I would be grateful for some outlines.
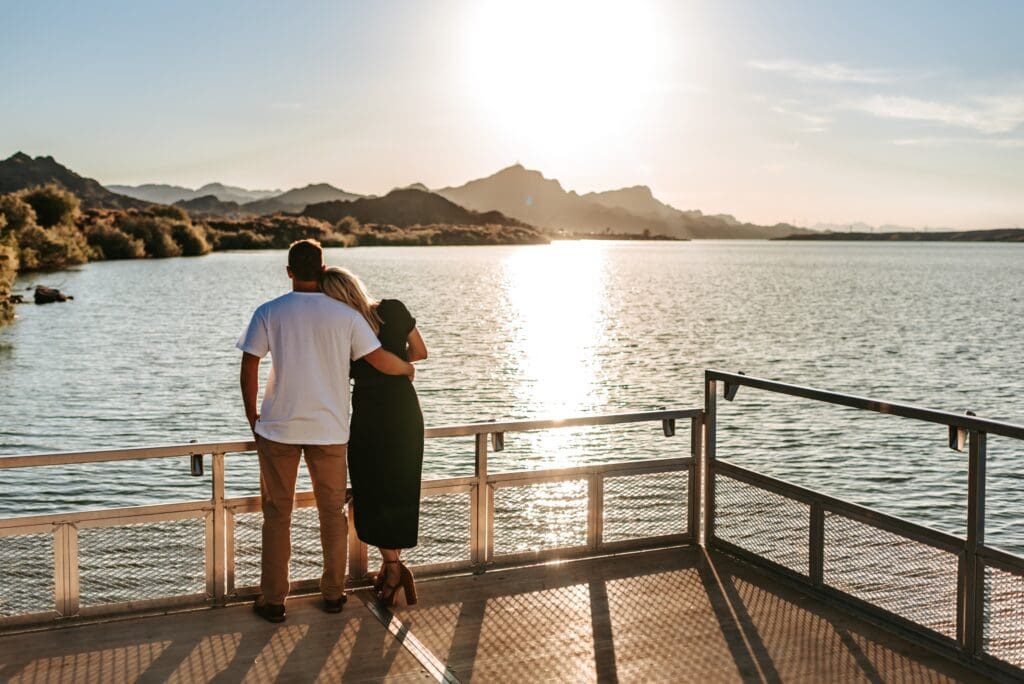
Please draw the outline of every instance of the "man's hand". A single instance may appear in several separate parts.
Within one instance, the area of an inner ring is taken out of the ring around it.
[[[394,354],[380,347],[379,347],[363,357],[367,362],[377,370],[387,375],[405,375],[413,378],[415,374],[415,369],[413,365],[403,360]]]
[[[257,400],[259,381],[259,367],[261,359],[251,354],[243,353],[240,372],[240,385],[245,413],[251,429],[254,433],[255,424],[259,417],[257,409]]]

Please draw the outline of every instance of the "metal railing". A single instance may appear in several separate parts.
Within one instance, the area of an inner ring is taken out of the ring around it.
[[[705,408],[543,420],[477,423],[427,429],[428,439],[473,437],[473,475],[423,481],[420,546],[405,555],[421,574],[485,570],[492,566],[698,542],[747,559],[968,662],[1017,677],[1024,675],[1024,558],[985,544],[985,481],[988,434],[1024,441],[1024,426],[792,385],[710,369],[705,375]],[[249,440],[164,447],[0,458],[1,469],[205,455],[211,465],[211,497],[203,500],[151,506],[0,519],[0,627],[177,605],[219,605],[257,591],[260,517],[258,497],[225,497],[225,457],[255,449]],[[948,427],[948,446],[968,450],[967,535],[944,532],[760,473],[718,458],[718,384],[727,401],[742,387]],[[687,455],[539,470],[490,472],[489,456],[504,449],[506,433],[660,422],[665,437],[674,435],[677,421],[690,422],[691,438]],[[315,589],[320,560],[313,493],[298,493],[293,518],[293,572],[296,589]],[[365,581],[371,559],[370,550],[350,533],[349,581]],[[159,572],[131,554],[141,547],[154,558]],[[40,572],[40,564],[52,564],[52,572]]]
[[[1024,426],[782,383],[709,369],[705,374],[704,461],[705,538],[707,545],[767,566],[830,597],[957,654],[963,660],[982,663],[1019,676],[1024,675],[1024,558],[985,544],[985,489],[988,434],[1024,441]],[[717,446],[718,383],[725,399],[733,401],[739,386],[945,426],[947,445],[956,450],[968,449],[967,530],[963,538],[761,474],[720,459]]]
[[[473,437],[475,468],[472,476],[427,480],[422,484],[421,547],[406,555],[422,575],[466,569],[481,573],[491,566],[693,542],[698,518],[695,451],[700,449],[700,409],[588,416],[568,419],[477,423],[427,429],[427,439]],[[228,498],[225,494],[225,460],[255,449],[253,441],[238,441],[145,448],[0,457],[0,471],[21,468],[176,458],[191,459],[194,474],[203,470],[202,461],[210,463],[210,499],[145,506],[0,519],[0,627],[190,605],[221,605],[231,598],[255,594],[259,571],[260,497]],[[488,453],[504,450],[505,434],[547,429],[657,423],[665,437],[674,436],[676,421],[690,421],[691,439],[685,456],[595,464],[564,468],[493,473],[488,468]],[[293,514],[293,589],[315,589],[320,560],[315,503],[312,492],[299,492]],[[571,506],[565,534],[528,536],[528,549],[504,543],[513,531],[542,522],[523,515],[522,503],[533,490],[555,488],[540,501],[559,504],[577,494],[582,507]],[[620,515],[614,505],[623,493],[661,504],[661,518],[640,527]],[[349,536],[349,580],[357,584],[368,576],[369,552],[352,531]]]

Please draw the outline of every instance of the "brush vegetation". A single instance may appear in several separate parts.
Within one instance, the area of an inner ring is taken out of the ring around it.
[[[311,216],[279,214],[232,219],[194,220],[183,207],[163,205],[125,208],[83,207],[76,195],[53,182],[0,195],[0,326],[14,318],[10,294],[15,276],[19,272],[61,270],[97,260],[105,260],[201,256],[215,250],[284,249],[297,239],[315,238],[326,247],[527,244],[547,243],[549,238],[532,227],[514,222],[499,224],[414,223],[408,220],[408,202],[403,203],[402,226],[389,223],[363,223],[349,215],[333,221]],[[486,215],[463,212],[475,221]]]

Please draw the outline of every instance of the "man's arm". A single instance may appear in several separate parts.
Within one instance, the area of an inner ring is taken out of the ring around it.
[[[380,347],[362,357],[372,366],[379,371],[388,375],[403,375],[414,377],[415,371],[414,367],[394,354]]]
[[[240,384],[245,413],[251,429],[254,430],[255,424],[259,417],[257,410],[257,398],[259,386],[259,367],[261,358],[243,351],[240,375]]]

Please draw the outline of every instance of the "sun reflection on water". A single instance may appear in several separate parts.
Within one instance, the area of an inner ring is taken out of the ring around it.
[[[504,261],[503,285],[508,308],[511,339],[510,350],[517,358],[518,375],[513,384],[516,406],[531,417],[564,417],[586,412],[603,403],[605,395],[600,383],[601,363],[598,353],[605,332],[606,244],[599,242],[564,241],[541,247],[516,250]],[[553,430],[519,435],[515,438],[527,442],[536,467],[565,464],[565,452],[578,432],[573,430]]]

